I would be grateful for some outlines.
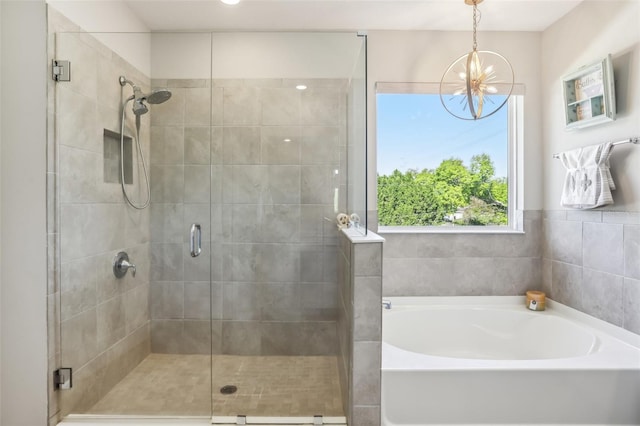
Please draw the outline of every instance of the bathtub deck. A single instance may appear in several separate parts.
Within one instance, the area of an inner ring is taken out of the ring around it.
[[[558,321],[569,321],[573,325],[563,330],[579,330],[593,334],[596,344],[588,352],[566,357],[545,356],[529,359],[454,357],[455,351],[433,352],[451,355],[437,355],[414,351],[431,346],[414,344],[417,333],[407,332],[413,325],[428,322],[439,326],[430,328],[423,338],[428,342],[431,335],[448,336],[443,342],[471,342],[481,329],[507,340],[524,329],[505,330],[504,324],[517,323],[497,312],[522,313],[524,297],[462,297],[456,298],[391,298],[392,312],[383,312],[382,387],[381,409],[384,426],[434,425],[542,425],[563,424],[640,425],[640,336],[550,300],[548,311],[531,314],[543,317],[559,316]],[[547,333],[553,333],[558,327],[538,327],[539,322],[531,322],[533,331],[545,330],[535,335],[541,339]],[[564,333],[558,339],[573,341],[574,335]],[[495,316],[477,316],[476,312],[495,312]],[[545,409],[531,410],[532,403]],[[464,327],[456,320],[465,317]],[[439,311],[446,315],[429,315]],[[470,344],[465,353],[473,350]],[[392,329],[396,334],[387,335]]]

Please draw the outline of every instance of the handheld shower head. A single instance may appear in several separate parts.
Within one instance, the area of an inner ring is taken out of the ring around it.
[[[139,99],[134,99],[132,109],[133,111],[136,116],[142,115],[148,112],[148,107],[143,103],[143,99],[137,98]]]

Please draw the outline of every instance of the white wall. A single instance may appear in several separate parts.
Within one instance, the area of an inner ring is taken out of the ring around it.
[[[376,123],[375,86],[376,82],[426,82],[439,83],[443,73],[452,61],[472,49],[472,34],[467,32],[418,31],[374,31],[369,33],[368,48],[368,80],[369,84],[368,111],[369,164],[368,197],[368,210],[376,210]],[[514,69],[516,83],[525,84],[524,111],[525,115],[524,132],[525,136],[524,145],[524,210],[536,210],[542,208],[541,127],[540,33],[522,32],[480,32],[478,34],[478,50],[493,50],[505,56],[511,63]]]
[[[152,56],[151,60],[152,78],[169,79],[213,78],[236,79],[269,78],[350,78],[355,65],[361,41],[354,33],[323,33],[157,33],[152,35]]]
[[[96,38],[126,60],[132,65],[147,75],[150,75],[151,64],[150,53],[150,38],[149,29],[128,7],[123,1],[89,1],[47,0],[48,5],[53,7],[85,31],[93,33]]]
[[[2,360],[1,341],[0,343],[0,423],[1,425],[2,413],[2,388],[1,384],[3,379],[2,370]],[[1,225],[2,221],[2,198],[1,194],[2,182],[2,177],[0,172],[0,241],[2,241],[2,229]],[[2,45],[2,2],[0,2],[0,48]],[[2,56],[0,53],[0,100],[2,97]],[[2,246],[0,243],[0,289],[2,288]],[[2,295],[0,291],[0,335],[2,331]],[[2,164],[2,132],[0,131],[0,164]],[[3,117],[2,114],[2,105],[0,101],[0,129],[2,128]]]
[[[152,35],[148,27],[121,1],[90,1],[46,0],[49,4],[84,30],[92,33],[96,38],[151,78],[172,79],[209,78],[213,69],[213,78],[344,78],[350,76],[354,66],[360,41],[353,32],[353,43],[345,41],[345,34],[267,33],[156,33]],[[213,62],[210,56],[213,50]]]
[[[601,0],[584,2],[572,12],[547,29],[542,35],[542,74],[543,94],[542,98],[544,159],[544,208],[549,210],[560,209],[560,196],[565,171],[560,162],[551,157],[554,153],[594,144],[640,136],[640,2],[636,0],[623,1]],[[603,59],[608,54],[612,55],[615,79],[618,115],[616,121],[592,127],[571,131],[565,131],[562,88],[562,77],[585,65]],[[611,168],[613,177],[618,189],[613,192],[615,204],[605,209],[620,211],[640,211],[640,146],[625,145],[614,148],[611,158]]]
[[[349,78],[355,66],[360,48],[361,41],[355,33],[327,33],[242,33],[234,34],[216,33],[213,38],[213,78]]]
[[[150,77],[156,79],[211,79],[211,33],[153,33],[151,37],[151,72]]]
[[[0,109],[2,113],[0,168],[1,241],[0,245],[1,317],[0,357],[2,376],[0,387],[1,425],[6,426],[38,426],[47,424],[47,356],[46,297],[47,280],[46,265],[46,118],[47,114],[46,83],[46,7],[44,0],[34,1],[3,1],[1,19],[1,78],[2,96]]]

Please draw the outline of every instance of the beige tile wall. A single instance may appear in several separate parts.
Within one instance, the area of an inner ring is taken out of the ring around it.
[[[214,353],[253,355],[327,355],[336,353],[337,273],[335,253],[336,239],[333,222],[333,188],[340,185],[341,177],[334,174],[346,154],[346,80],[309,80],[304,92],[295,89],[292,81],[280,79],[239,80],[153,80],[154,87],[168,87],[175,94],[168,103],[153,106],[151,132],[156,138],[151,147],[152,201],[151,216],[151,281],[152,351],[167,353],[203,353],[208,347],[187,337],[209,316],[204,301],[210,301],[213,324],[212,346]],[[188,255],[188,229],[195,221],[203,226],[203,255],[194,259]],[[346,205],[344,193],[339,203]],[[208,288],[209,276],[213,282]]]
[[[640,335],[640,311],[637,306],[640,299],[640,213],[631,212],[549,210],[544,212],[544,235],[543,266],[544,288],[555,300]]]
[[[354,244],[343,232],[339,232],[338,268],[340,305],[338,319],[338,338],[340,345],[340,352],[338,358],[338,367],[343,396],[343,404],[350,426],[373,426],[380,425],[380,406],[381,384],[380,380],[381,358],[382,317],[381,307],[383,256],[383,245],[381,241]]]
[[[73,70],[71,82],[49,83],[49,105],[51,113],[49,122],[48,157],[49,305],[49,373],[58,367],[72,367],[74,374],[74,387],[71,391],[57,392],[50,386],[49,398],[50,416],[54,419],[72,412],[81,413],[89,408],[148,354],[150,349],[149,306],[148,300],[150,269],[149,210],[139,212],[125,205],[119,184],[105,183],[103,135],[104,129],[119,133],[121,90],[117,77],[123,74],[145,88],[150,88],[148,78],[54,10],[49,7],[49,58],[71,60]],[[119,250],[126,250],[139,271],[134,279],[129,273],[124,279],[117,280],[112,273],[112,260]],[[142,149],[149,155],[149,120],[143,116],[141,131]],[[138,189],[143,187],[137,175],[134,180]],[[135,198],[145,195],[132,190]]]
[[[640,295],[640,215],[634,212],[550,210],[548,211],[525,211],[525,235],[405,234],[385,234],[384,285],[383,293],[388,296],[520,295],[530,289],[544,290],[553,299],[640,335],[640,317],[637,305]],[[375,212],[370,212],[370,218],[375,216]]]
[[[477,295],[516,295],[523,294],[528,290],[542,288],[541,258],[542,248],[542,219],[540,211],[525,211],[525,234],[419,234],[385,233],[384,284],[384,296],[454,296]]]

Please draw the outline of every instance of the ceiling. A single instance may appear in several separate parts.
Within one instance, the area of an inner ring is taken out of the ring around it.
[[[218,0],[123,0],[135,15],[152,31],[232,29],[237,30],[438,30],[470,30],[472,23],[472,8],[464,4],[464,0],[241,0],[240,4],[233,6],[223,4]],[[542,31],[584,0],[486,0],[477,6],[483,16],[477,29],[481,31]]]

